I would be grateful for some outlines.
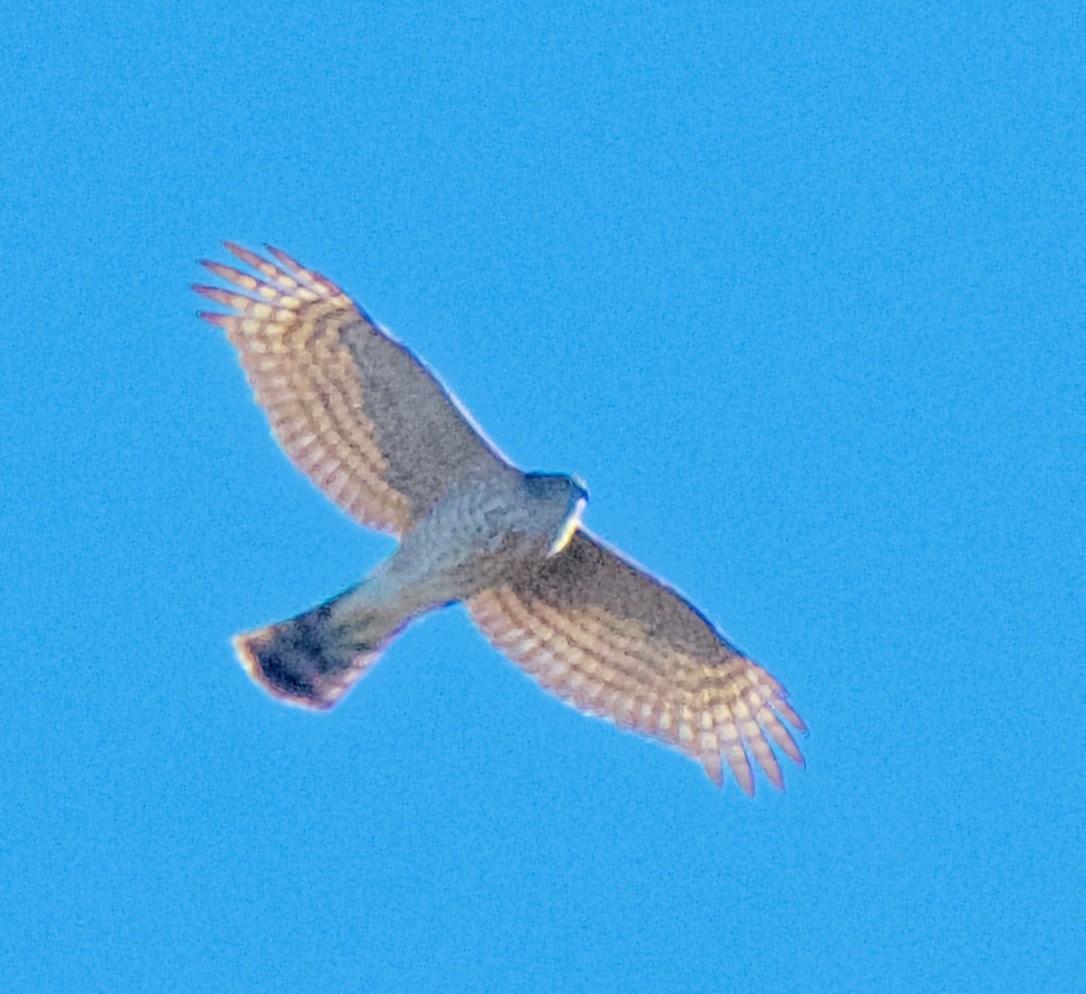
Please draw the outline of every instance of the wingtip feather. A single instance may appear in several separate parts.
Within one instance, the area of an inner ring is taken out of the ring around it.
[[[724,755],[739,786],[749,798],[755,795],[755,783],[752,769],[744,748],[741,742],[736,741],[726,745],[723,750]]]
[[[198,311],[197,316],[207,322],[218,327],[228,330],[232,325],[234,319],[232,316],[214,312]]]
[[[704,754],[701,758],[701,764],[706,775],[710,781],[718,788],[722,788],[724,784],[724,778],[721,758],[718,752],[714,751]]]
[[[305,268],[286,252],[268,243],[264,243],[264,249],[271,255],[280,262],[294,269],[305,272]]]
[[[346,295],[341,287],[325,276],[304,266],[286,252],[270,244],[264,243],[264,249],[296,277],[305,283],[314,284],[324,288],[326,292],[335,295]]]
[[[805,735],[808,734],[808,728],[806,724],[794,709],[787,702],[782,696],[773,702],[773,707],[784,717],[801,733]]]

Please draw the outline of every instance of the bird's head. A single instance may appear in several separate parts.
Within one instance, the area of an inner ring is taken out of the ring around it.
[[[564,474],[529,473],[525,475],[525,486],[531,499],[545,504],[555,512],[554,539],[549,548],[548,555],[554,555],[564,549],[571,539],[579,524],[589,496],[587,487],[578,477]]]

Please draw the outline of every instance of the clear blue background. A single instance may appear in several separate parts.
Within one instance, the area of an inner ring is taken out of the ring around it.
[[[3,719],[0,723],[0,978],[8,991],[1078,991],[1086,981],[1084,717],[1084,249],[1086,64],[1079,4],[749,4],[548,3],[38,4],[7,13],[0,38],[0,244],[5,299],[0,393]],[[189,285],[223,238],[278,244],[339,282],[439,370],[502,448],[525,467],[577,471],[590,483],[589,525],[676,584],[786,683],[810,727],[807,772],[788,769],[788,792],[714,790],[693,762],[563,708],[487,647],[457,608],[412,629],[339,710],[321,717],[278,706],[248,682],[228,648],[231,633],[294,613],[350,584],[391,548],[338,513],[278,452],[221,334],[199,322]]]

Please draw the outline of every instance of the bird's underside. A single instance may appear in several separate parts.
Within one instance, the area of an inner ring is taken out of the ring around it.
[[[200,315],[226,331],[277,440],[297,467],[358,522],[398,537],[397,551],[356,587],[298,617],[236,637],[234,645],[251,676],[277,697],[314,709],[333,707],[410,621],[430,610],[459,600],[491,643],[557,696],[580,710],[672,745],[699,762],[713,782],[722,783],[724,762],[747,793],[755,791],[751,758],[777,788],[784,782],[772,744],[802,767],[803,760],[789,727],[806,731],[779,682],[733,647],[685,598],[588,532],[579,522],[587,494],[576,480],[561,474],[522,474],[495,449],[455,399],[415,355],[381,329],[334,284],[272,248],[267,259],[228,243],[227,248],[253,271],[204,262],[228,287],[195,286],[196,291],[231,311]]]

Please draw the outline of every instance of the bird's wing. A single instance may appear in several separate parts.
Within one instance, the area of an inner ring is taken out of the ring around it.
[[[581,528],[562,552],[546,560],[543,566],[505,585],[481,592],[466,602],[474,621],[494,646],[518,663],[544,687],[583,712],[608,718],[618,725],[667,742],[701,763],[713,783],[722,784],[722,755],[743,790],[752,795],[754,782],[749,753],[776,787],[783,787],[781,770],[768,739],[800,766],[803,757],[781,717],[802,732],[806,727],[787,702],[785,689],[769,674],[731,646],[699,612],[679,594]]]
[[[259,276],[211,261],[203,264],[230,287],[194,286],[195,291],[236,313],[201,313],[202,317],[226,331],[275,436],[294,464],[344,510],[363,524],[398,535],[411,528],[456,480],[505,463],[461,406],[414,354],[379,328],[343,291],[325,277],[306,269],[282,252],[268,247],[274,262],[227,242],[227,248]]]

